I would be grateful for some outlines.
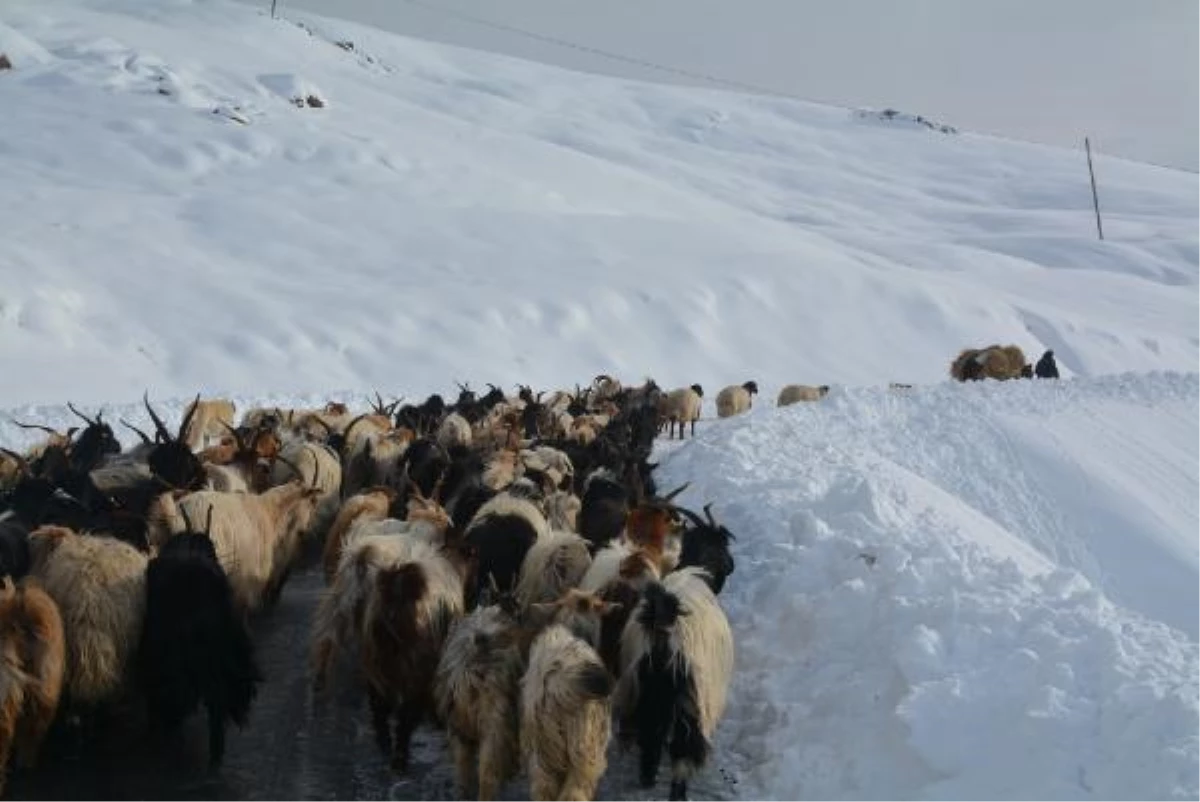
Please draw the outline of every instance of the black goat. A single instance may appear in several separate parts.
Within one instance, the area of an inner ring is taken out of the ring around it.
[[[15,582],[27,574],[30,568],[30,557],[28,539],[30,527],[17,518],[11,517],[0,521],[0,578],[9,577]]]
[[[227,722],[244,727],[262,675],[254,659],[252,643],[240,616],[234,610],[230,585],[207,534],[195,532],[189,522],[188,532],[170,537],[147,567],[146,582],[146,615],[138,657],[138,676],[152,724],[161,730],[174,733],[201,704],[206,706],[209,731],[209,764],[214,769],[222,763]]]
[[[611,472],[601,469],[588,476],[584,486],[578,523],[579,532],[589,543],[589,549],[593,554],[618,536],[624,527],[629,508],[629,494],[625,486],[619,482]]]
[[[673,508],[692,522],[693,526],[686,528],[682,534],[682,547],[677,568],[695,566],[705,569],[708,575],[705,580],[715,595],[720,593],[728,576],[734,572],[735,561],[730,551],[730,542],[737,538],[724,526],[719,524],[712,515],[710,502],[703,509],[707,520],[703,520],[691,510],[680,507]]]

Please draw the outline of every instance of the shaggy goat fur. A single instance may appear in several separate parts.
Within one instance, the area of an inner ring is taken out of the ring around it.
[[[463,416],[456,412],[452,412],[443,419],[437,431],[437,441],[443,448],[448,450],[454,447],[470,447],[472,440],[472,429],[470,424]]]
[[[67,693],[72,704],[96,705],[114,698],[125,686],[141,634],[145,612],[145,578],[147,557],[127,543],[108,537],[77,534],[63,527],[43,526],[30,535],[32,574],[56,603],[61,614],[67,646]]]
[[[439,661],[435,681],[435,696],[438,716],[447,729],[460,798],[495,799],[502,785],[516,774],[519,768],[518,698],[524,663],[517,634],[517,622],[497,604],[478,608],[454,625]]]
[[[640,780],[647,787],[654,782],[665,745],[672,761],[671,799],[686,799],[688,779],[707,761],[717,724],[723,715],[734,665],[733,636],[725,615],[699,568],[684,568],[648,584],[622,635],[620,676],[614,702],[624,735],[634,732],[640,749]]]
[[[549,527],[553,530],[568,532],[577,532],[578,518],[582,508],[582,503],[579,497],[570,492],[561,490],[553,492],[545,498],[546,517]]]
[[[777,398],[777,406],[781,407],[800,402],[812,402],[819,401],[827,395],[830,389],[828,385],[813,386],[798,384],[789,384],[781,389]]]
[[[468,607],[473,609],[482,586],[489,583],[489,576],[493,577],[500,592],[513,591],[524,558],[534,543],[548,536],[550,530],[544,515],[537,505],[530,501],[506,492],[498,495],[487,502],[480,508],[464,533],[465,540],[478,554],[477,587],[468,590]]]
[[[208,714],[210,767],[220,766],[225,750],[225,729],[228,721],[244,727],[262,675],[255,662],[250,637],[235,609],[229,580],[219,563],[212,541],[204,533],[186,532],[170,538],[149,563],[146,572],[147,607],[139,654],[139,679],[146,698],[149,715],[155,726],[171,732],[178,729],[186,718],[203,704]]]
[[[453,623],[464,614],[463,566],[443,549],[418,543],[409,560],[402,564],[383,567],[376,574],[363,614],[361,665],[367,684],[374,731],[381,751],[391,754],[392,769],[403,774],[408,768],[411,738],[417,726],[434,712],[433,697],[434,678],[442,648]],[[394,734],[389,726],[394,718]]]
[[[235,603],[241,612],[255,611],[266,602],[274,602],[287,577],[298,549],[301,535],[309,526],[321,490],[292,481],[259,495],[199,491],[183,497],[177,504],[190,521],[206,521],[210,507],[214,510],[212,528],[210,533],[220,562],[232,585]],[[175,516],[170,531],[177,532],[186,530],[181,517]]]
[[[521,566],[519,578],[515,590],[515,597],[520,608],[525,609],[536,603],[552,602],[559,599],[571,588],[576,587],[590,566],[592,560],[587,541],[572,532],[552,531],[548,535],[536,541],[526,554]]]
[[[0,795],[4,791],[8,762],[15,749],[16,762],[25,769],[33,766],[42,742],[57,713],[64,680],[66,647],[63,624],[58,607],[35,579],[27,578],[17,585],[7,578],[0,581]]]
[[[723,388],[718,394],[715,401],[718,415],[721,419],[746,412],[752,408],[753,397],[758,391],[757,384],[751,380],[741,385],[733,385]]]
[[[326,536],[323,553],[323,566],[326,583],[331,582],[335,574],[346,537],[352,526],[360,522],[373,521],[381,521],[387,518],[389,507],[396,494],[389,488],[375,488],[349,497],[342,504]]]
[[[1021,349],[1014,345],[1003,346],[991,345],[982,349],[965,349],[952,361],[949,371],[951,377],[959,381],[980,380],[987,378],[999,380],[1007,380],[1021,377],[1026,361]]]
[[[530,779],[530,798],[534,800],[590,800],[594,798],[597,785],[607,766],[607,749],[611,734],[611,695],[614,682],[594,649],[561,624],[551,624],[535,638],[530,650],[528,667],[521,681],[520,702],[520,740],[523,762]]]
[[[184,418],[189,421],[186,428],[179,437],[194,453],[208,446],[210,441],[219,441],[226,431],[225,426],[233,426],[236,407],[232,401],[225,399],[217,399],[201,400],[197,399],[188,405],[183,412]]]

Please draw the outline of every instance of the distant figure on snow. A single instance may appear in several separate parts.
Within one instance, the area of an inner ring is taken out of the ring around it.
[[[1059,373],[1052,350],[1047,350],[1039,360],[1035,369],[1035,373],[1038,378],[1051,378],[1055,379],[1059,378]]]

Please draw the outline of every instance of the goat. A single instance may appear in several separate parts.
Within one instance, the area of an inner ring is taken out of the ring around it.
[[[758,393],[758,387],[755,381],[748,381],[740,385],[733,385],[723,388],[716,397],[716,405],[718,416],[722,418],[728,417],[748,411],[752,408],[753,396]]]
[[[434,679],[443,645],[455,620],[463,615],[465,565],[454,552],[418,542],[408,560],[401,564],[382,567],[377,572],[363,612],[361,655],[361,666],[366,679],[373,726],[377,744],[385,754],[390,753],[392,770],[403,774],[408,768],[411,737],[417,726],[434,711],[433,694]],[[394,734],[389,728],[395,718]]]
[[[534,800],[578,799],[587,800],[594,798],[597,785],[607,766],[607,749],[611,734],[613,680],[593,647],[575,635],[563,624],[553,623],[535,637],[530,649],[528,665],[520,685],[520,740],[523,762],[530,779],[530,798]]]
[[[28,578],[15,585],[10,578],[0,579],[0,795],[4,792],[8,764],[15,747],[16,764],[25,769],[34,766],[41,745],[56,716],[62,692],[66,667],[66,643],[62,618],[57,605],[36,580]]]
[[[513,590],[524,558],[535,542],[549,535],[549,526],[542,511],[531,501],[518,497],[510,491],[497,495],[482,506],[465,530],[464,539],[478,556],[477,587],[467,589],[467,609],[475,608],[482,585],[493,578],[501,593]]]
[[[828,385],[813,386],[798,384],[790,384],[783,387],[780,391],[777,398],[777,406],[781,407],[790,405],[801,401],[808,402],[819,401],[827,395],[830,389]]]
[[[183,412],[189,420],[189,427],[180,431],[180,439],[193,451],[199,451],[208,446],[211,440],[219,440],[223,434],[223,426],[232,427],[236,410],[235,404],[231,400],[218,398],[202,400],[198,397]]]
[[[578,535],[570,532],[553,531],[536,541],[525,555],[515,589],[516,602],[521,609],[528,609],[532,604],[552,602],[561,598],[567,590],[576,587],[591,565],[592,558],[588,548],[588,542]]]
[[[716,727],[723,714],[734,665],[733,636],[727,619],[699,568],[686,568],[667,575],[659,582],[649,582],[621,637],[621,673],[614,700],[623,739],[634,735],[640,750],[640,782],[645,787],[653,786],[664,746],[671,757],[672,773],[669,799],[686,799],[688,781],[696,769],[706,764]]]
[[[223,760],[227,721],[244,728],[262,676],[254,658],[251,640],[234,606],[232,588],[207,532],[198,532],[189,524],[186,532],[171,537],[148,564],[146,572],[146,614],[138,655],[140,685],[145,695],[149,716],[156,728],[174,732],[203,703],[207,711],[210,767],[217,768]],[[214,507],[209,507],[208,529]]]
[[[127,543],[108,537],[81,535],[63,527],[42,526],[30,534],[31,572],[60,609],[67,648],[66,691],[73,705],[98,705],[114,698],[126,685],[142,629],[145,611],[145,578],[147,557]]]
[[[28,538],[30,527],[19,518],[14,516],[0,519],[0,580],[6,577],[15,581],[20,579],[28,573],[30,566],[30,556]]]
[[[588,475],[584,485],[579,522],[579,532],[589,543],[593,553],[620,535],[629,511],[628,492],[611,471],[606,469],[599,469]]]
[[[720,595],[727,578],[735,570],[735,561],[730,551],[730,542],[736,538],[726,527],[718,523],[712,515],[710,502],[703,509],[706,520],[702,520],[697,514],[685,508],[675,507],[677,511],[692,522],[693,526],[684,529],[677,568],[696,566],[705,569],[704,578],[715,595]]]
[[[362,520],[377,521],[384,520],[388,514],[390,504],[397,495],[391,488],[375,488],[357,494],[346,499],[342,504],[326,536],[323,554],[323,565],[326,582],[331,582],[335,574],[346,537],[353,525]]]

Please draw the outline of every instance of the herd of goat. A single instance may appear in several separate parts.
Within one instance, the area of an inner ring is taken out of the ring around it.
[[[314,692],[325,692],[337,667],[351,666],[366,689],[376,740],[397,772],[406,772],[411,738],[422,722],[445,730],[461,794],[493,799],[503,784],[524,771],[534,799],[591,799],[604,772],[611,734],[638,746],[641,782],[653,784],[665,749],[671,760],[671,797],[684,798],[689,775],[706,760],[732,677],[734,648],[730,627],[717,598],[734,567],[729,532],[706,507],[701,515],[674,503],[683,487],[660,494],[649,458],[658,432],[696,421],[700,386],[665,393],[651,381],[631,388],[603,375],[577,392],[476,394],[463,384],[454,404],[434,395],[419,404],[383,403],[358,416],[334,401],[319,409],[250,409],[235,423],[232,402],[196,397],[172,432],[145,398],[154,433],[136,429],[141,444],[123,450],[108,422],[70,407],[84,425],[64,433],[45,427],[47,438],[24,453],[0,451],[0,765],[30,766],[56,720],[86,737],[101,711],[121,699],[140,699],[151,725],[173,732],[201,708],[207,714],[209,763],[220,766],[228,723],[245,724],[262,681],[248,627],[251,617],[275,605],[291,572],[311,562],[321,566],[327,583],[312,622],[311,670]]]
[[[604,772],[610,738],[638,747],[642,785],[653,785],[665,749],[671,761],[670,799],[686,798],[688,779],[707,759],[733,674],[734,640],[718,597],[734,568],[730,533],[705,506],[702,516],[673,502],[686,486],[660,494],[649,459],[656,436],[694,430],[704,395],[700,384],[665,392],[651,380],[631,388],[604,374],[582,389],[535,394],[523,385],[514,398],[492,385],[482,396],[463,384],[454,404],[435,394],[418,405],[376,400],[371,411],[355,415],[341,402],[314,409],[257,408],[245,411],[236,425],[231,401],[195,398],[173,434],[145,398],[154,436],[122,421],[142,442],[124,451],[109,423],[69,407],[86,425],[64,433],[36,424],[48,437],[22,454],[0,448],[0,794],[9,762],[29,768],[56,721],[86,734],[101,711],[121,698],[140,698],[152,726],[175,732],[202,707],[207,715],[209,765],[220,766],[228,723],[245,725],[261,682],[248,621],[276,603],[292,570],[318,562],[327,582],[312,623],[311,669],[314,692],[323,693],[338,666],[351,666],[365,686],[376,742],[398,773],[407,771],[411,736],[425,722],[446,732],[460,795],[489,799],[523,770],[533,799],[591,799]],[[963,350],[949,371],[958,380],[1031,376],[1019,347]],[[745,413],[759,390],[753,381],[724,388],[715,399],[719,418]],[[787,385],[776,404],[821,400],[829,386]],[[1051,352],[1045,352],[1036,375],[1058,377]]]

